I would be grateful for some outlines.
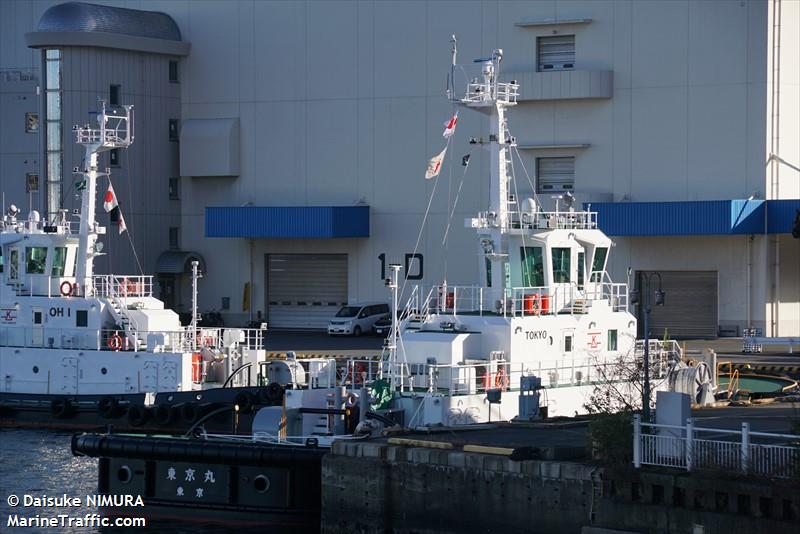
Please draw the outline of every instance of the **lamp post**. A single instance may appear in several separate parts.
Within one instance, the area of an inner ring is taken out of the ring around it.
[[[665,302],[665,294],[662,288],[662,279],[660,273],[656,272],[641,272],[641,282],[644,286],[644,300],[643,304],[645,308],[644,325],[644,356],[643,360],[644,374],[644,379],[642,395],[643,409],[643,418],[646,422],[650,420],[650,373],[649,348],[649,315],[651,311],[651,294],[654,296],[654,304],[657,306],[663,306]],[[639,304],[640,296],[640,290],[636,289],[631,291],[630,298],[632,304]],[[651,280],[654,276],[658,278],[658,287],[655,291],[651,293]]]

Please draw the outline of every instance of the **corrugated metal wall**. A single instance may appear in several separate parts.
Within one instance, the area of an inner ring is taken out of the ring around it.
[[[206,207],[205,237],[252,238],[295,239],[319,239],[357,237],[369,237],[369,206],[354,206],[350,207]]]

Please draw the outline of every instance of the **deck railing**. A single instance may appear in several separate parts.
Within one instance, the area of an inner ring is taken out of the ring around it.
[[[138,342],[128,338],[123,330],[105,329],[99,330],[84,328],[55,328],[20,326],[0,326],[0,346],[27,348],[105,350],[116,350],[117,340],[111,340],[115,336],[119,336],[119,350],[124,351],[137,350],[151,352],[190,352],[204,347],[221,349],[234,343],[241,347],[252,349],[264,349],[263,338],[265,330],[260,329],[208,328],[194,329],[187,327],[173,331],[158,330],[148,331],[137,331]]]
[[[800,476],[800,435],[782,434],[750,431],[749,423],[743,422],[740,430],[696,427],[693,419],[688,419],[686,425],[680,426],[648,423],[642,422],[640,415],[634,415],[633,462],[636,468],[647,465],[685,469],[689,471],[707,469],[731,471],[754,475],[781,478],[791,478]],[[756,439],[763,443],[753,443]],[[709,436],[701,438],[702,433]]]
[[[92,287],[94,296],[104,298],[118,298],[122,299],[131,298],[151,297],[153,294],[153,276],[149,275],[120,275],[111,274],[107,275],[96,275],[92,277]]]
[[[420,290],[416,287],[408,301],[407,309],[413,309],[424,318],[433,313],[460,315],[461,314],[483,314],[491,311],[506,317],[517,317],[533,315],[576,314],[583,313],[595,302],[606,301],[615,312],[628,310],[628,285],[624,283],[611,283],[606,272],[591,273],[599,281],[590,281],[581,286],[574,282],[566,284],[555,284],[551,286],[527,287],[513,287],[505,290],[505,304],[495,310],[494,305],[487,297],[487,289],[479,286],[440,285],[432,287],[424,300],[420,298]]]

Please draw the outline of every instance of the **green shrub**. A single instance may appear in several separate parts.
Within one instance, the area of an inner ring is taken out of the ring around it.
[[[633,430],[632,413],[627,411],[610,414],[599,414],[590,421],[587,432],[588,444],[592,454],[592,458],[610,464],[629,464],[632,460],[632,450]]]

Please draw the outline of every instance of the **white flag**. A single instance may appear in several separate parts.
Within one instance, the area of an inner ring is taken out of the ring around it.
[[[429,160],[427,166],[425,177],[425,179],[431,179],[438,175],[441,169],[442,164],[447,148],[446,146],[440,153]]]
[[[443,134],[443,138],[448,138],[453,135],[457,123],[458,117],[457,112],[448,122],[444,123],[445,127]]]

